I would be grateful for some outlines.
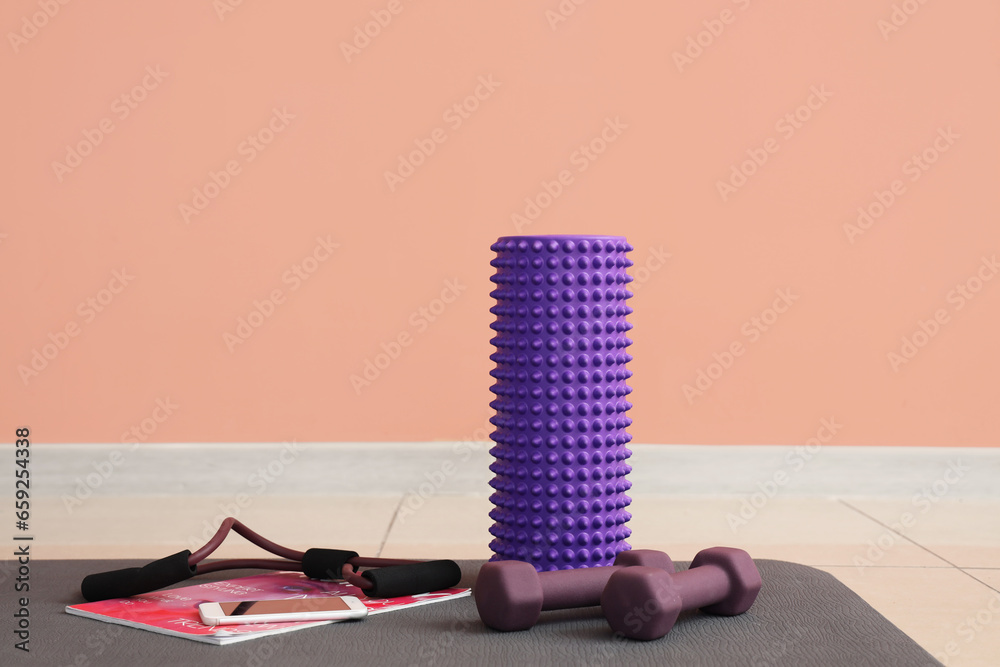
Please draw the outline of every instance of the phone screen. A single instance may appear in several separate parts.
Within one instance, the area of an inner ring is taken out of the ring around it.
[[[225,616],[251,616],[255,615],[334,611],[348,611],[352,608],[340,597],[328,597],[324,598],[305,598],[278,600],[227,602],[218,602]]]

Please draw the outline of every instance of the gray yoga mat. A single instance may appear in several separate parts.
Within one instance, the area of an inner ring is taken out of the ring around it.
[[[207,645],[65,614],[64,606],[82,602],[78,586],[85,574],[144,564],[136,561],[32,561],[31,566],[30,617],[30,656],[14,649],[12,618],[16,596],[3,593],[4,644],[0,649],[0,663],[56,666],[125,665],[241,665],[245,667],[316,665],[596,665],[792,666],[912,666],[941,664],[833,576],[806,566],[774,560],[757,560],[765,584],[755,606],[744,615],[728,618],[714,617],[696,612],[683,615],[667,638],[649,642],[614,639],[598,608],[545,612],[540,623],[527,632],[501,633],[485,628],[479,620],[473,599],[467,598],[387,613],[358,622],[328,625],[226,646]],[[206,575],[183,584],[247,576],[251,571],[231,571]],[[464,575],[462,587],[470,587],[481,562],[460,561]]]

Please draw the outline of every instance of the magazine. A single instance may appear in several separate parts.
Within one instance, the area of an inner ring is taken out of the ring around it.
[[[359,588],[342,581],[320,581],[310,579],[300,572],[274,572],[264,574],[148,593],[128,598],[113,599],[67,606],[65,612],[106,622],[217,645],[223,645],[340,621],[320,621],[207,626],[201,622],[198,607],[201,602],[311,598],[334,596],[355,596],[365,604],[370,615],[468,596],[470,589],[450,588],[434,592],[394,598],[367,598]]]

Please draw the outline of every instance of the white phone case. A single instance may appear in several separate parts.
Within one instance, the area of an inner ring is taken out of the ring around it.
[[[218,602],[199,603],[198,607],[202,622],[207,625],[238,625],[264,623],[305,622],[329,620],[344,620],[365,618],[368,612],[367,608],[357,597],[343,596],[339,598],[351,607],[347,610],[335,610],[307,611],[271,614],[254,614],[231,616],[226,616]],[[242,600],[238,602],[256,602]]]

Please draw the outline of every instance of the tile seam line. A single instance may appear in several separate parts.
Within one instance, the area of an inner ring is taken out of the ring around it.
[[[406,493],[400,495],[399,500],[396,506],[389,524],[379,546],[378,550],[375,556],[376,558],[381,557],[381,554],[396,522],[399,512],[406,497]]]
[[[931,555],[946,563],[966,576],[995,592],[1000,594],[1000,590],[983,581],[966,570],[909,537],[900,533],[862,510],[839,498],[838,501],[854,511],[888,530],[894,534],[916,546]]]

